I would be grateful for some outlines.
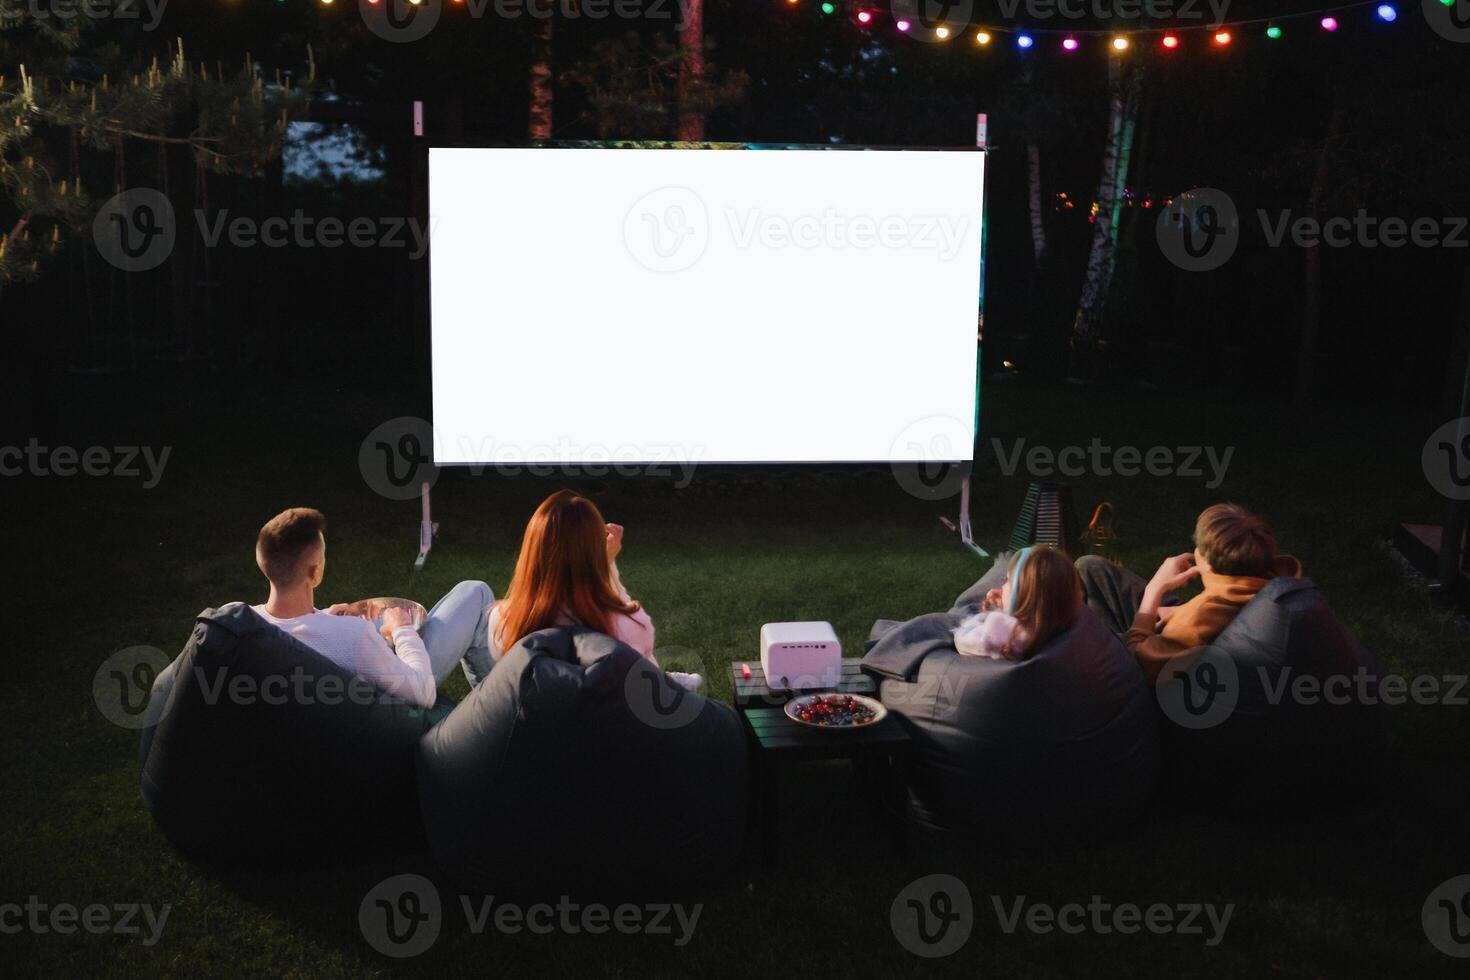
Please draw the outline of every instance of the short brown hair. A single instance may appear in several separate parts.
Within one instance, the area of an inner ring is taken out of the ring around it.
[[[1264,519],[1235,504],[1225,503],[1212,506],[1203,511],[1198,518],[1194,534],[1196,549],[1214,571],[1222,575],[1260,577],[1270,577],[1277,557],[1277,545],[1274,532]]]
[[[1016,571],[1021,552],[1014,555],[1008,568],[1015,603],[1011,614],[1031,633],[1030,643],[1025,652],[1024,659],[1039,651],[1051,640],[1070,627],[1078,615],[1082,602],[1082,593],[1079,575],[1072,561],[1065,553],[1050,545],[1036,545],[1031,548],[1017,580]]]
[[[272,584],[282,588],[295,586],[303,574],[302,560],[319,542],[326,526],[325,516],[314,508],[295,507],[287,509],[266,522],[258,534],[256,545],[257,562],[261,570]]]

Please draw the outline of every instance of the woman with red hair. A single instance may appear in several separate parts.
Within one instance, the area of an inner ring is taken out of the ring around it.
[[[654,625],[646,610],[623,589],[615,564],[623,539],[623,527],[607,523],[591,500],[566,489],[552,494],[535,510],[526,528],[518,560],[507,594],[489,612],[489,654],[496,661],[523,638],[539,630],[557,626],[580,625],[617,639],[654,663]],[[698,686],[698,675],[670,674],[679,684]],[[471,678],[477,685],[484,675]]]

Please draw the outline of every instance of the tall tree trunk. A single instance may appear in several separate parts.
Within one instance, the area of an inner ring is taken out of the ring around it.
[[[531,42],[532,52],[530,75],[528,138],[532,141],[546,141],[552,138],[554,97],[552,63],[552,43],[555,10],[551,0],[538,0],[529,8],[533,18]]]
[[[1100,307],[1106,303],[1116,267],[1124,196],[1130,165],[1136,129],[1141,82],[1142,69],[1136,68],[1127,72],[1119,146],[1117,156],[1111,213],[1107,230],[1109,239],[1100,294],[1097,301]]]
[[[1034,110],[1025,113],[1028,193],[1028,203],[1035,270],[1039,273],[1046,250],[1047,243],[1045,222],[1042,207],[1042,189],[1040,152],[1036,137],[1037,128]],[[1028,95],[1032,95],[1035,59],[1027,58],[1023,60],[1023,79]]]
[[[701,82],[705,73],[705,63],[702,18],[703,14],[703,0],[685,0],[684,20],[679,29],[679,42],[682,54],[678,83],[678,115],[677,138],[682,141],[703,141],[706,137],[706,118],[702,103]]]
[[[1124,146],[1125,135],[1131,141],[1134,130],[1127,117],[1130,108],[1136,113],[1137,100],[1128,98],[1133,74],[1119,57],[1109,57],[1109,82],[1110,104],[1109,125],[1097,195],[1091,248],[1072,330],[1070,377],[1084,379],[1091,378],[1095,372],[1095,353],[1100,334],[1104,300],[1116,247],[1115,218],[1115,202],[1126,173],[1127,152]]]

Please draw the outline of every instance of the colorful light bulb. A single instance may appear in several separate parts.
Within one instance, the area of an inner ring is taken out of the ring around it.
[[[1382,3],[1377,6],[1376,13],[1379,19],[1385,22],[1392,22],[1396,20],[1399,15],[1395,6],[1389,3]]]
[[[1266,29],[1265,33],[1268,38],[1273,40],[1280,39],[1282,35],[1282,30],[1279,26],[1269,25]]]
[[[1069,52],[1077,51],[1079,44],[1075,37],[1069,36],[1062,41],[1062,48]]]
[[[1022,33],[1017,36],[1016,42],[1017,46],[1023,49],[1028,49],[1032,47],[1034,43],[1034,39],[1030,34]]]
[[[857,13],[856,18],[859,23],[866,24],[870,23],[872,19],[872,13],[866,10],[862,10]]]
[[[983,46],[991,43],[992,37],[990,33],[982,30],[977,32],[975,36],[976,43]]]
[[[903,19],[896,21],[895,26],[900,32],[907,32],[910,28],[911,25],[909,21]]]
[[[1336,18],[1331,16],[1325,16],[1319,22],[1322,29],[1329,32],[1333,32],[1337,30],[1338,26],[1338,22]]]
[[[1232,35],[1227,31],[1219,31],[1213,36],[1214,43],[1220,46],[1225,46],[1231,43],[1232,39]]]
[[[1178,48],[1180,42],[1177,36],[1171,34],[1167,34],[1161,39],[1161,44],[1165,49],[1172,50]]]
[[[1120,52],[1127,50],[1131,44],[1126,37],[1118,36],[1113,38],[1111,45],[1114,50]]]

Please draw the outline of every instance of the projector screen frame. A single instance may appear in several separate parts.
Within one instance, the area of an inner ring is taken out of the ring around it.
[[[824,460],[697,460],[613,459],[594,461],[565,461],[547,460],[500,462],[439,459],[437,438],[431,451],[434,467],[467,470],[473,474],[488,471],[526,471],[533,468],[567,473],[584,472],[591,468],[679,471],[685,464],[699,469],[714,468],[866,467],[883,466],[913,468],[939,466],[951,467],[969,483],[981,437],[982,353],[986,284],[989,180],[982,181],[979,262],[975,272],[977,283],[976,331],[974,353],[975,386],[970,453],[964,458],[927,458],[920,460],[862,459]],[[549,140],[531,144],[436,142],[424,147],[424,199],[428,218],[432,219],[428,156],[436,149],[568,149],[700,151],[940,152],[979,154],[986,158],[984,173],[989,176],[989,147],[956,145],[820,144],[794,142],[627,140]],[[430,427],[434,426],[433,397],[433,253],[431,237],[426,266],[424,288],[428,326],[428,356],[430,367]]]

